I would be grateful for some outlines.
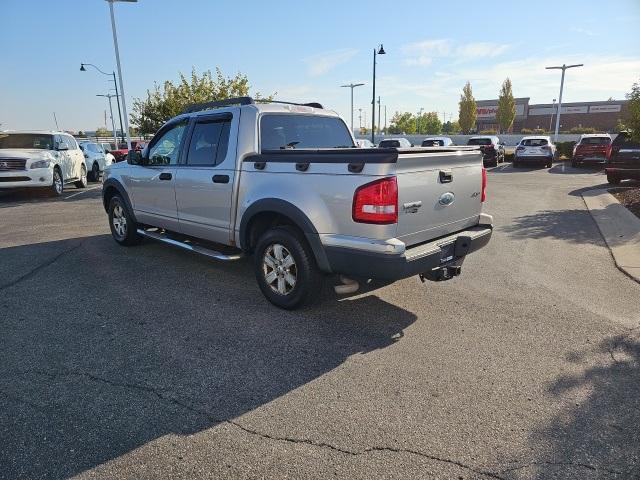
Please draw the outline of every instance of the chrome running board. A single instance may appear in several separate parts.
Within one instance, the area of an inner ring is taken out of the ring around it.
[[[211,258],[222,261],[234,261],[243,258],[243,253],[226,254],[198,245],[193,244],[180,241],[170,238],[166,235],[161,233],[137,229],[137,233],[142,236],[149,238],[202,255]]]

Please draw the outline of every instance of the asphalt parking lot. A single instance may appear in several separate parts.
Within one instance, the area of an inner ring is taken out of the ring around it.
[[[485,210],[494,215],[496,230],[489,246],[465,260],[462,276],[449,282],[422,284],[414,277],[380,290],[339,300],[329,294],[320,306],[300,312],[279,311],[260,294],[248,260],[226,265],[150,242],[131,248],[120,247],[111,239],[97,183],[83,191],[70,187],[60,199],[22,193],[0,195],[0,478],[309,478],[584,479],[640,478],[640,285],[618,271],[579,193],[606,181],[601,173],[556,165],[551,169],[513,168],[506,163],[489,172],[489,198]]]

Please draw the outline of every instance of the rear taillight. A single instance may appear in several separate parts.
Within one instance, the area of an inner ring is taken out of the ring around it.
[[[482,168],[482,179],[481,198],[481,202],[485,202],[486,201],[486,197],[487,177],[487,173],[485,168]]]
[[[612,149],[612,145],[610,144],[606,146],[605,153],[605,158],[608,159],[611,157]]]
[[[386,224],[398,223],[398,193],[396,177],[388,177],[364,185],[357,188],[353,198],[352,215],[353,221],[361,223]]]
[[[525,147],[523,146],[518,146],[516,149],[516,151],[521,151],[525,149]]]
[[[545,146],[540,147],[544,150],[550,151],[551,149],[551,147],[547,145],[543,145]]]

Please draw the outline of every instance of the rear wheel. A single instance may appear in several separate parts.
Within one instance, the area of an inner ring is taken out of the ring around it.
[[[141,238],[137,233],[137,226],[133,219],[120,195],[114,195],[110,201],[108,214],[110,230],[115,241],[120,244],[126,246],[131,246],[140,243]]]
[[[83,164],[81,167],[80,179],[74,183],[77,188],[86,188],[87,186],[87,173],[86,166]]]
[[[293,309],[312,303],[320,297],[324,280],[324,276],[317,266],[312,253],[302,234],[292,227],[282,226],[266,231],[258,241],[254,254],[254,268],[257,281],[262,292],[269,301],[280,308]]]
[[[611,174],[607,174],[607,182],[610,184],[616,185],[620,184],[621,180],[620,178],[615,176]]]

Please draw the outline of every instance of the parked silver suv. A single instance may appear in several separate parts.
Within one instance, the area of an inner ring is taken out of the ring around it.
[[[357,291],[360,282],[372,279],[386,283],[414,275],[431,280],[447,280],[459,274],[465,255],[487,244],[492,234],[492,217],[481,212],[487,179],[478,147],[453,147],[438,149],[357,148],[347,125],[337,114],[317,104],[257,103],[247,97],[193,106],[164,125],[142,152],[130,151],[127,161],[112,165],[104,177],[103,200],[114,240],[123,245],[132,245],[148,237],[220,260],[233,260],[253,253],[256,278],[264,295],[278,307],[295,308],[316,298],[328,274],[339,274],[342,284],[336,288],[341,294]]]

